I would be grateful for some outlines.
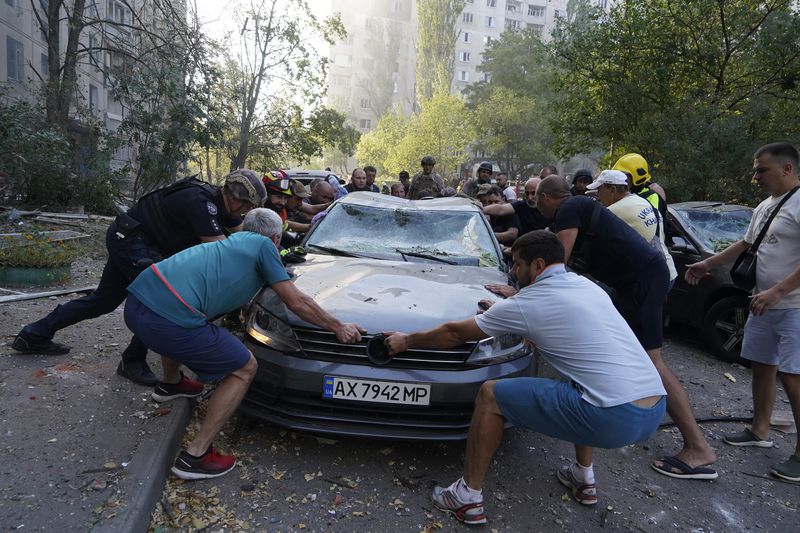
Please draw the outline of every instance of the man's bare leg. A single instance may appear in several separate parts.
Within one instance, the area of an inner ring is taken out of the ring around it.
[[[753,417],[752,432],[763,440],[769,440],[770,421],[776,397],[776,382],[778,369],[777,365],[767,365],[753,361],[751,362],[752,374]]]
[[[468,487],[474,490],[481,490],[491,461],[502,439],[505,421],[497,404],[494,395],[494,389],[495,381],[487,381],[482,385],[476,398],[474,411],[468,435],[466,454],[464,480]]]
[[[217,388],[209,401],[206,416],[198,433],[185,450],[197,458],[205,453],[223,426],[237,408],[254,377],[257,369],[257,362],[251,354],[248,362],[241,368],[224,378]]]
[[[175,361],[169,358],[162,356],[161,359],[162,363],[163,375],[162,382],[164,383],[173,384],[178,383],[181,379],[179,364]]]
[[[796,374],[791,374],[780,372],[779,376],[789,399],[793,414],[796,427],[800,428],[800,375]],[[794,454],[800,457],[800,435],[797,440]]]
[[[585,468],[592,466],[593,462],[593,448],[591,447],[580,445],[575,444],[576,460],[579,465]]]
[[[646,350],[659,374],[667,394],[667,411],[679,430],[683,438],[683,447],[677,455],[679,459],[693,468],[715,463],[717,459],[716,454],[706,440],[693,414],[686,392],[680,383],[663,361],[661,354],[661,348]],[[671,469],[670,465],[665,464],[659,460],[655,462],[660,468]]]

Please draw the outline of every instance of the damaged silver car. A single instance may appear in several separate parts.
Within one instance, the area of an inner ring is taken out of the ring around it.
[[[493,337],[446,350],[416,349],[389,358],[382,344],[381,332],[425,330],[446,321],[461,320],[478,313],[478,300],[496,298],[483,285],[508,283],[508,273],[498,244],[483,213],[466,199],[453,198],[413,201],[372,193],[353,193],[335,203],[302,242],[308,253],[306,262],[290,268],[296,286],[341,321],[357,323],[369,331],[360,344],[340,344],[334,334],[306,323],[286,309],[275,293],[267,287],[255,298],[246,320],[246,344],[258,360],[259,371],[241,406],[243,413],[289,428],[319,433],[410,439],[466,439],[475,396],[485,380],[530,375],[533,354],[523,338],[512,335]]]

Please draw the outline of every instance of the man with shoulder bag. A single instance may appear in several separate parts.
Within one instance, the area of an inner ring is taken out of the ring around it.
[[[750,305],[750,315],[745,326],[741,357],[752,362],[753,380],[752,386],[754,415],[752,426],[739,433],[725,435],[723,441],[732,446],[768,448],[774,446],[769,437],[769,425],[776,394],[776,376],[780,379],[791,404],[795,423],[800,427],[800,194],[795,194],[800,186],[798,176],[798,150],[789,143],[782,142],[765,145],[754,154],[753,179],[760,189],[771,195],[755,209],[746,236],[719,253],[695,264],[688,265],[685,277],[688,283],[697,285],[713,266],[736,262],[731,272],[734,282],[747,290],[749,271],[755,271],[755,276]],[[788,481],[800,481],[800,440],[789,459],[770,468],[772,474]]]

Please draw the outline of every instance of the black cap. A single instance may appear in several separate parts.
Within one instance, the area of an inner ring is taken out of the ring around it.
[[[490,163],[486,161],[482,162],[481,162],[478,168],[478,171],[482,170],[486,170],[490,172],[491,174],[493,171],[493,165]]]
[[[583,179],[589,182],[593,181],[592,172],[587,169],[581,169],[576,171],[572,178],[573,184],[580,179]]]

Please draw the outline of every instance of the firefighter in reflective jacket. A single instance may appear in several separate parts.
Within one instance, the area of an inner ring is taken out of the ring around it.
[[[665,219],[667,212],[666,194],[663,188],[657,183],[653,183],[649,170],[647,161],[640,155],[636,153],[630,153],[620,157],[612,169],[621,171],[627,175],[632,192],[645,199],[659,211],[663,220]]]

